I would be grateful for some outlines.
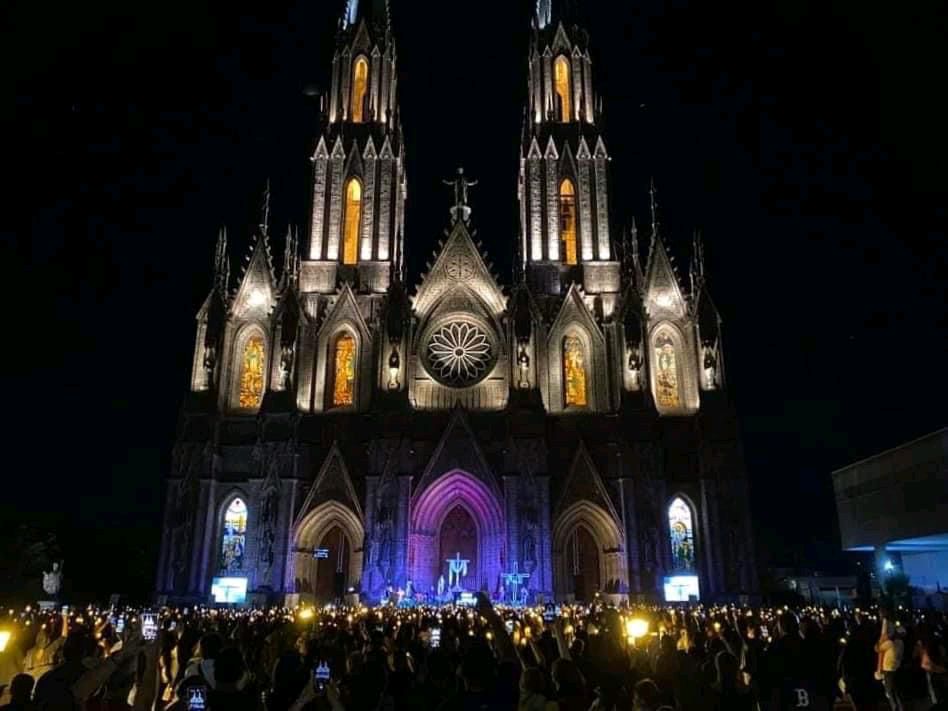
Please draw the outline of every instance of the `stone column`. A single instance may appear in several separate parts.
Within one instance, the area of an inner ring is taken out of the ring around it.
[[[635,512],[634,481],[630,478],[622,477],[618,480],[620,493],[621,513],[624,523],[625,545],[625,553],[629,572],[628,584],[630,593],[641,593],[640,558],[639,554],[637,517]]]
[[[538,513],[540,534],[540,538],[537,542],[537,567],[534,573],[539,579],[533,590],[545,593],[548,597],[552,598],[554,592],[553,573],[553,549],[551,519],[551,509],[548,476],[535,476],[534,480],[536,484],[539,509]]]
[[[522,562],[520,559],[520,543],[521,539],[520,528],[520,513],[518,507],[519,477],[508,475],[503,477],[506,518],[506,540],[504,544],[505,558],[502,574],[512,570],[512,564],[516,561],[522,571]],[[489,585],[496,585],[497,581],[489,581]]]
[[[409,573],[407,564],[408,560],[408,552],[410,521],[411,475],[404,474],[397,477],[398,485],[398,497],[396,509],[397,513],[395,517],[395,529],[393,537],[395,562],[395,571],[393,583],[396,587],[404,585]]]

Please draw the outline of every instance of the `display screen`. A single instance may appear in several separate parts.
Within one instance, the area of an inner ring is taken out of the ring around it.
[[[216,603],[232,603],[241,604],[246,601],[247,587],[247,577],[221,577],[212,579],[211,593],[213,598]]]
[[[206,691],[204,687],[195,686],[187,689],[188,706],[187,707],[188,711],[205,711],[206,707]]]
[[[141,626],[142,636],[145,641],[151,641],[156,640],[158,631],[158,619],[156,614],[152,613],[143,613],[141,619]]]
[[[676,576],[669,576],[664,578],[664,584],[665,600],[668,602],[683,602],[696,601],[700,599],[698,577],[694,575],[678,575]]]

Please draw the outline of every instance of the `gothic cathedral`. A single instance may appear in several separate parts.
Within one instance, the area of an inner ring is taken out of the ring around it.
[[[239,280],[231,281],[226,234],[218,239],[213,286],[198,314],[192,371],[167,486],[157,590],[173,599],[208,599],[215,578],[242,579],[258,600],[331,600],[354,590],[373,603],[395,590],[413,590],[420,599],[444,598],[444,576],[453,587],[511,599],[511,573],[520,573],[517,600],[572,599],[722,600],[757,591],[741,440],[725,377],[720,318],[707,289],[700,243],[696,241],[687,284],[674,269],[653,210],[647,255],[641,257],[635,233],[620,239],[610,219],[609,159],[587,34],[550,0],[539,0],[531,31],[518,193],[521,219],[514,284],[500,285],[476,239],[467,195],[472,183],[459,171],[443,240],[418,286],[408,288],[404,254],[407,179],[398,94],[398,65],[387,0],[349,0],[340,27],[320,133],[312,157],[312,210],[303,241],[290,233],[279,275],[271,262],[267,219],[261,220]],[[468,561],[459,575],[446,560]]]

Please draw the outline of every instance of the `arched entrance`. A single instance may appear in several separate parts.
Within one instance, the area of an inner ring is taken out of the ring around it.
[[[498,492],[476,477],[462,470],[454,470],[443,475],[413,496],[410,518],[408,577],[413,581],[416,590],[429,593],[435,591],[439,575],[444,575],[446,584],[448,579],[447,558],[455,558],[457,553],[471,561],[468,565],[468,574],[461,582],[462,587],[471,591],[482,589],[493,590],[504,571],[505,523]]]
[[[328,602],[343,596],[347,587],[352,581],[348,580],[348,566],[350,554],[350,544],[342,528],[337,525],[325,534],[317,548],[321,557],[315,557],[316,569],[316,575],[314,587],[314,594],[317,602]]]
[[[624,538],[618,523],[612,515],[600,506],[588,500],[582,500],[573,504],[560,513],[553,526],[554,586],[557,597],[561,599],[572,596],[578,599],[591,599],[598,590],[607,593],[625,592],[628,588],[628,569],[625,557]]]
[[[312,509],[297,525],[294,537],[293,565],[288,567],[286,589],[313,596],[316,600],[329,601],[338,596],[338,591],[359,585],[362,567],[364,530],[360,518],[350,509],[337,501],[326,501]],[[326,557],[316,558],[317,549],[325,550]]]
[[[450,510],[441,523],[439,534],[439,546],[440,554],[435,567],[432,571],[432,577],[436,579],[445,572],[445,560],[458,558],[469,561],[467,565],[467,579],[471,581],[478,581],[478,537],[477,528],[473,517],[462,504],[457,504]]]
[[[599,551],[595,539],[585,525],[580,524],[574,529],[572,534],[568,537],[565,554],[568,574],[564,582],[572,587],[571,591],[577,600],[590,601],[601,588]]]

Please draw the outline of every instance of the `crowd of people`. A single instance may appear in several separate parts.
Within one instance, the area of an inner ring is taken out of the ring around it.
[[[252,610],[205,608],[38,610],[29,607],[0,617],[0,709],[55,711],[101,710],[238,711],[344,711],[517,709],[521,711],[738,711],[779,709],[948,710],[945,638],[947,617],[940,612],[902,609],[754,608],[731,606],[650,606],[568,605],[518,609],[493,606],[482,596],[473,607],[340,607]]]

